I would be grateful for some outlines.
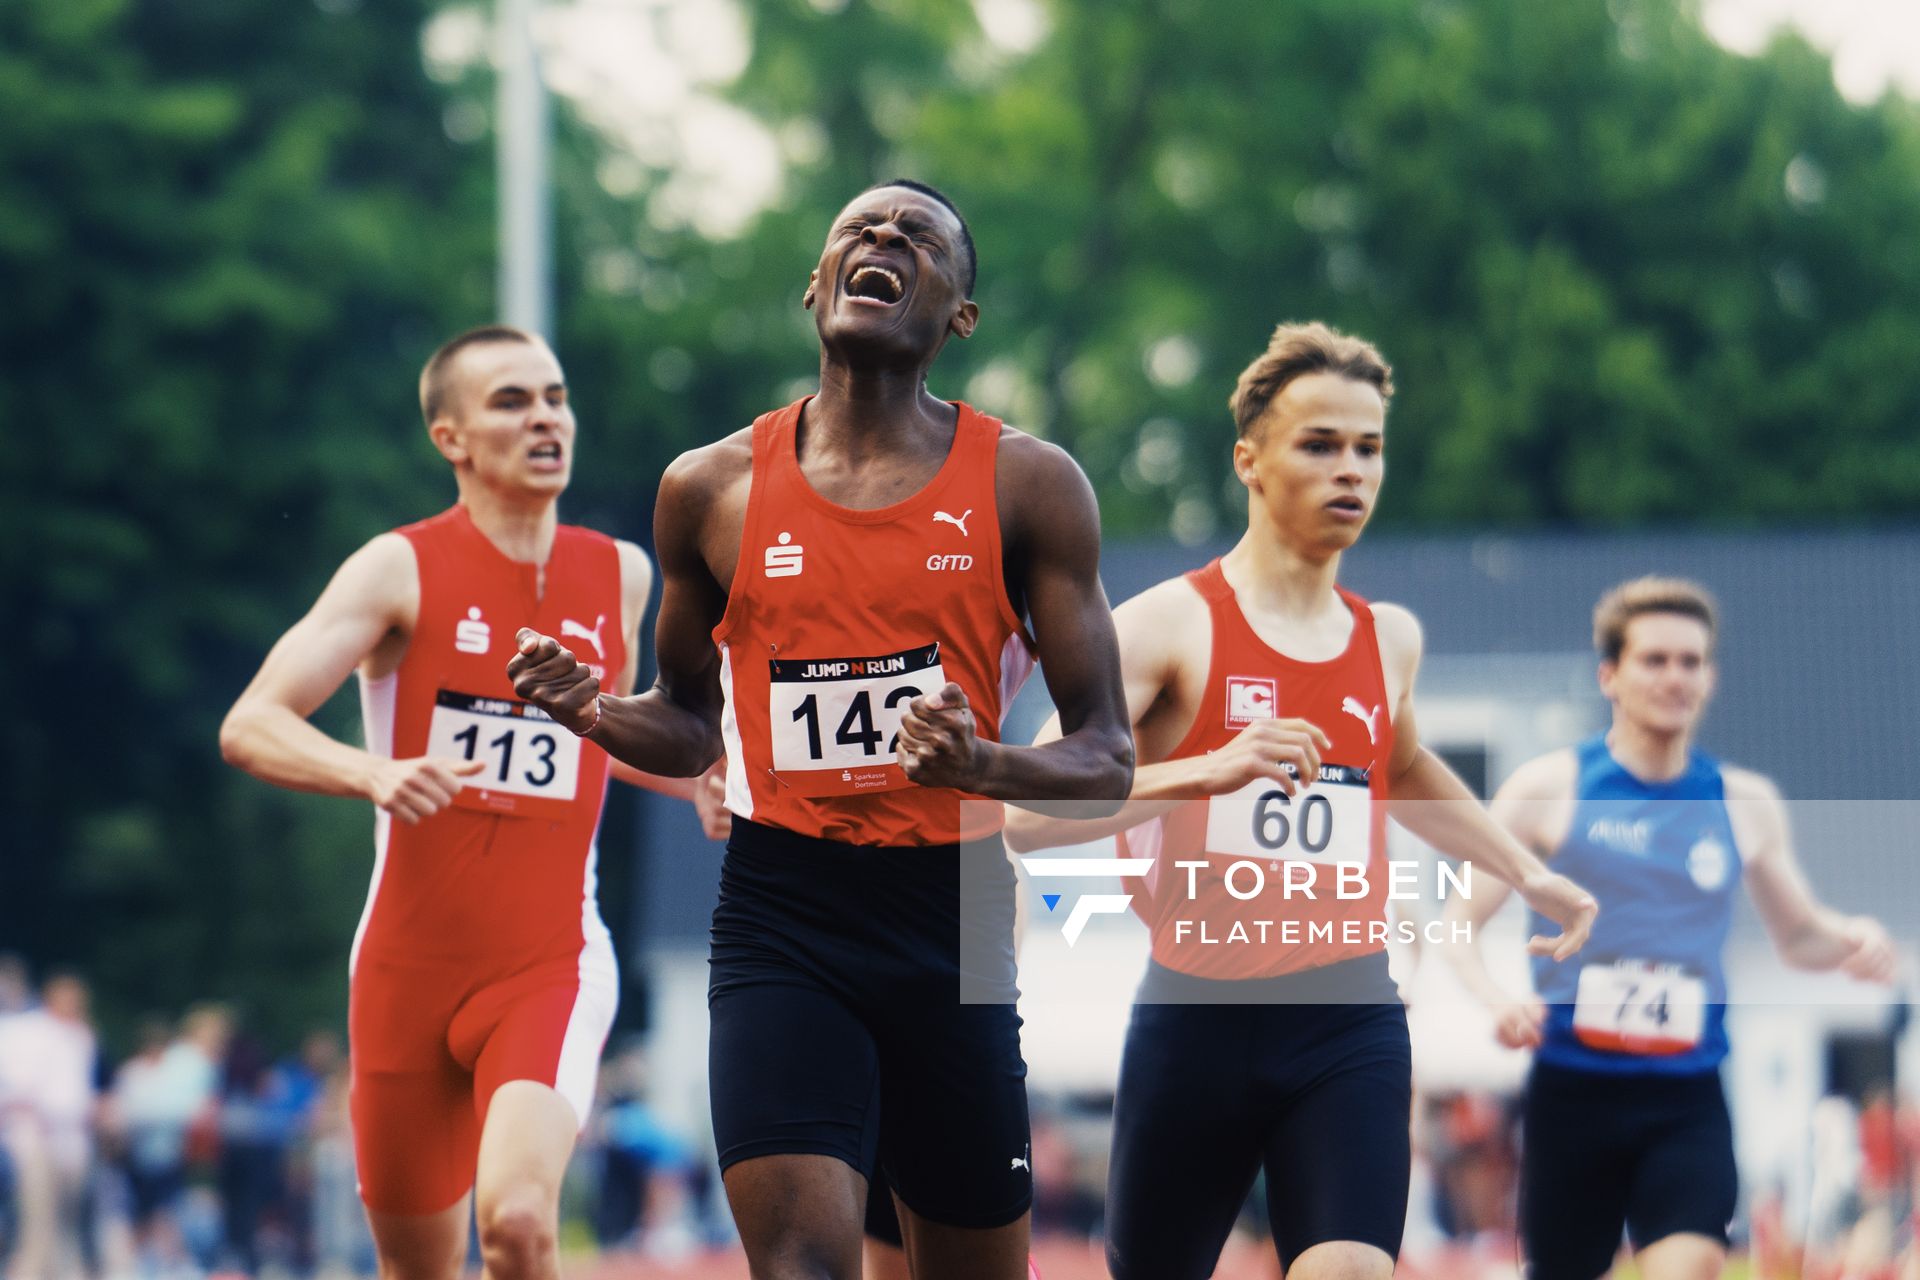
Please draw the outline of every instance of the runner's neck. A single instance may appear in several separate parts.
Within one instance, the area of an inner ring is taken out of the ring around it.
[[[805,406],[802,425],[807,453],[822,452],[857,465],[874,456],[902,452],[902,446],[925,442],[928,447],[949,445],[957,419],[956,409],[932,396],[925,388],[924,371],[853,370],[822,355],[820,391]]]
[[[1670,734],[1653,732],[1634,724],[1616,711],[1612,727],[1606,736],[1606,744],[1615,761],[1636,778],[1647,783],[1671,782],[1686,773],[1691,744],[1690,735],[1685,733]]]
[[[477,484],[461,484],[460,500],[477,529],[509,560],[539,566],[544,578],[544,568],[552,552],[557,532],[557,501],[551,496],[507,497]]]
[[[1222,570],[1245,612],[1254,613],[1287,627],[1310,627],[1348,613],[1334,591],[1340,558],[1338,553],[1315,558],[1304,557],[1275,538],[1251,529],[1222,559]]]

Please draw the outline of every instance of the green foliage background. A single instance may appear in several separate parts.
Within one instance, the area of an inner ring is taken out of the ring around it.
[[[646,540],[654,481],[669,458],[794,393],[816,361],[799,295],[833,209],[863,184],[902,172],[943,185],[970,215],[981,255],[981,332],[945,357],[935,386],[1068,445],[1096,481],[1110,534],[1206,538],[1234,524],[1225,394],[1275,321],[1318,316],[1376,339],[1397,366],[1385,521],[1405,527],[1895,521],[1920,510],[1920,109],[1896,96],[1859,108],[1836,95],[1826,58],[1791,36],[1751,60],[1720,50],[1673,0],[1048,0],[1049,34],[1024,56],[993,47],[965,0],[756,1],[746,5],[754,52],[731,97],[771,127],[825,138],[739,237],[711,240],[649,216],[666,171],[615,197],[596,177],[613,146],[562,107],[556,178],[560,350],[576,390],[588,452],[567,517]],[[0,406],[10,441],[0,463],[0,590],[16,674],[0,735],[7,823],[0,867],[0,946],[89,972],[112,1019],[210,994],[239,998],[272,1038],[341,1012],[343,956],[368,867],[365,806],[284,795],[227,771],[213,746],[218,718],[268,647],[354,545],[449,501],[452,487],[414,419],[412,378],[439,337],[491,316],[493,183],[486,70],[440,85],[421,69],[426,1],[17,0],[0,8]],[[329,729],[354,732],[346,694],[323,713]]]

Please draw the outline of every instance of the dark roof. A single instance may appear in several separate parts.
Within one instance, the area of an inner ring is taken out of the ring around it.
[[[1795,532],[1740,534],[1678,533],[1376,536],[1347,553],[1342,584],[1370,599],[1402,603],[1422,619],[1429,655],[1534,654],[1591,651],[1591,610],[1604,589],[1648,572],[1693,578],[1712,590],[1721,605],[1720,688],[1703,733],[1703,746],[1727,759],[1774,776],[1790,796],[1824,799],[1920,797],[1920,531],[1889,533]],[[1115,603],[1224,551],[1229,543],[1198,550],[1157,543],[1108,546],[1102,571]]]

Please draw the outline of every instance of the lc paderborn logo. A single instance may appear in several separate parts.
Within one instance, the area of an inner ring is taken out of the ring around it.
[[[781,532],[778,536],[778,545],[765,548],[764,565],[765,575],[770,578],[799,576],[803,569],[803,546],[791,545],[792,537],[791,532]]]
[[[1277,684],[1276,679],[1244,676],[1228,676],[1226,683],[1226,723],[1228,727],[1242,727],[1274,716],[1277,699]]]

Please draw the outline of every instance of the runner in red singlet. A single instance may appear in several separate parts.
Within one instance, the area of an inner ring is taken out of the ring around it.
[[[1096,824],[1011,812],[1008,842],[1023,850],[1123,831],[1122,854],[1157,859],[1146,893],[1134,903],[1152,926],[1152,961],[1137,998],[1119,1079],[1108,1201],[1108,1265],[1119,1280],[1197,1280],[1210,1274],[1258,1169],[1265,1167],[1273,1237],[1289,1280],[1391,1275],[1403,1227],[1409,1175],[1410,1056],[1405,1017],[1386,967],[1386,807],[1425,840],[1514,884],[1565,933],[1536,944],[1565,956],[1580,947],[1594,916],[1590,897],[1550,872],[1492,822],[1460,781],[1417,740],[1411,698],[1422,643],[1417,621],[1402,607],[1367,603],[1336,585],[1341,554],[1366,526],[1380,485],[1390,370],[1372,345],[1313,324],[1280,326],[1265,353],[1242,374],[1231,403],[1239,431],[1232,461],[1248,493],[1249,531],[1224,558],[1152,588],[1116,610],[1126,691],[1141,760],[1125,810]]]
[[[466,1258],[469,1189],[476,1188],[480,1239],[490,1280],[539,1280],[555,1273],[558,1186],[586,1110],[618,993],[612,950],[594,900],[595,838],[608,769],[607,756],[515,697],[503,668],[518,628],[534,624],[566,637],[613,687],[630,688],[637,666],[636,638],[653,572],[639,547],[557,521],[556,505],[573,465],[575,425],[559,363],[543,341],[497,325],[463,333],[436,352],[421,375],[422,408],[433,443],[453,466],[460,502],[443,514],[375,538],[346,561],[310,612],[280,639],[221,727],[222,754],[249,773],[291,789],[371,799],[377,806],[374,878],[350,960],[351,1108],[361,1192],[388,1280],[450,1280]],[[306,720],[358,669],[368,749],[337,743]],[[685,780],[650,779],[622,767],[629,780],[691,795]]]
[[[658,626],[659,686],[639,698],[609,698],[553,637],[527,633],[513,665],[518,692],[637,768],[696,773],[725,752],[733,825],[712,932],[710,1080],[716,1136],[727,1191],[756,1278],[857,1278],[867,1176],[885,1167],[917,1280],[1024,1280],[1031,1162],[1013,980],[1013,874],[997,838],[1001,807],[965,798],[1080,797],[1096,815],[1124,798],[1132,760],[1110,613],[1097,577],[1098,515],[1086,478],[1062,451],[925,390],[925,376],[946,340],[974,330],[973,245],[958,211],[932,188],[896,181],[863,192],[838,215],[804,297],[821,338],[821,391],[675,463],[663,478],[655,526],[666,582]],[[1037,656],[1067,732],[1043,748],[1001,746],[999,718]],[[994,1001],[962,1002],[962,978]]]

